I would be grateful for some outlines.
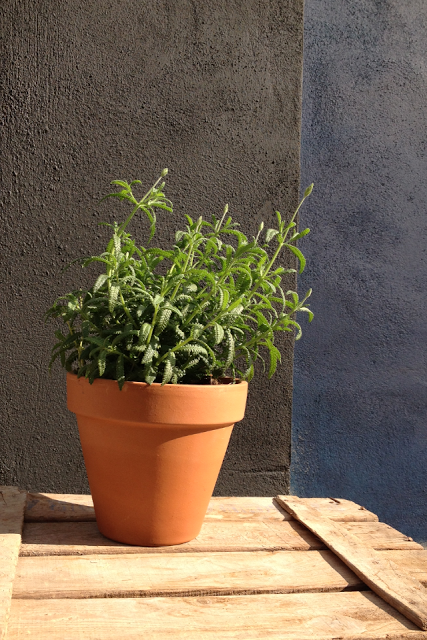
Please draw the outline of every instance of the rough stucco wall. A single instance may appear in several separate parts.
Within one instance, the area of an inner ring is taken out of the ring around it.
[[[426,213],[427,191],[426,173],[427,87],[427,5],[421,0],[361,0],[356,3],[337,3],[330,0],[307,0],[305,8],[305,37],[302,132],[302,184],[315,181],[315,190],[300,219],[313,230],[305,245],[309,268],[298,286],[314,285],[312,304],[316,317],[295,352],[292,492],[302,496],[334,496],[355,500],[378,514],[380,518],[415,538],[427,540],[426,338]]]
[[[211,215],[222,211],[225,202],[246,231],[253,234],[260,220],[271,221],[275,207],[288,213],[297,202],[299,185],[300,92],[302,60],[302,0],[237,0],[195,4],[189,0],[150,2],[144,0],[45,2],[4,0],[1,4],[1,90],[3,98],[2,132],[1,251],[2,258],[1,343],[0,482],[37,490],[69,492],[88,491],[74,418],[65,408],[65,378],[58,366],[49,380],[46,370],[55,327],[43,325],[42,315],[58,294],[88,283],[94,276],[75,267],[61,276],[60,271],[71,259],[103,250],[107,235],[97,222],[123,218],[126,208],[116,213],[112,203],[97,204],[113,178],[142,179],[149,186],[164,166],[170,169],[166,191],[175,204],[174,215],[160,217],[158,243],[171,241],[183,213]],[[270,494],[288,489],[292,379],[292,343],[282,341],[284,365],[271,383],[261,376],[252,384],[246,420],[236,427],[216,493],[225,494]],[[136,220],[131,229],[142,244],[148,233],[145,224]]]

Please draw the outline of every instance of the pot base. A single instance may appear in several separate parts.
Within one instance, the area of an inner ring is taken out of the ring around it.
[[[79,415],[78,422],[81,442],[99,530],[107,537],[119,542],[141,546],[158,546],[179,544],[189,541],[198,535],[212,494],[232,430],[233,425],[206,431],[194,428],[163,428],[103,421]]]

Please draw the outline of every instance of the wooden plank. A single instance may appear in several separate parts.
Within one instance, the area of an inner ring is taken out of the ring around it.
[[[228,520],[232,521],[241,520],[259,520],[294,521],[294,518],[284,510],[270,497],[212,497],[209,504],[205,518],[206,521],[213,520]]]
[[[362,545],[355,535],[351,534],[343,525],[322,516],[318,510],[308,505],[305,501],[293,496],[281,496],[276,499],[282,506],[317,536],[371,588],[376,593],[422,629],[427,629],[427,591],[419,581],[405,574],[392,562],[384,558],[381,553]]]
[[[13,598],[76,598],[174,596],[193,596],[334,591],[365,588],[363,582],[330,551],[303,553],[296,551],[264,552],[246,552],[210,553],[202,556],[198,553],[143,555],[102,555],[54,557],[23,557],[19,559],[13,590]]]
[[[90,555],[86,556],[44,557],[21,557],[18,561],[12,596],[18,598],[69,598],[175,596],[196,596],[260,593],[280,593],[361,590],[365,584],[340,560],[330,551],[305,553],[289,551],[212,553],[201,557],[199,553],[174,554]],[[398,565],[401,570],[427,585],[427,551],[385,551],[382,556]]]
[[[29,493],[25,515],[25,522],[95,521],[92,497],[88,495],[62,494]],[[206,520],[231,520],[252,519],[293,520],[292,516],[285,511],[270,498],[260,497],[212,497],[206,515]],[[348,500],[323,498],[312,498],[311,503],[316,507],[321,508],[323,513],[332,519],[340,521],[357,522],[369,521],[373,522],[378,521],[378,517],[364,508]]]
[[[351,534],[355,535],[363,545],[379,550],[421,550],[424,548],[419,543],[415,542],[409,537],[390,526],[381,522],[363,522],[359,523],[349,522],[345,522],[342,526]]]
[[[5,640],[11,604],[13,582],[15,575],[21,541],[21,536],[26,498],[26,494],[13,487],[0,486],[0,640]]]
[[[25,515],[25,522],[32,522],[78,521],[80,522],[91,521],[95,521],[95,514],[91,495],[62,494],[28,493]]]
[[[95,513],[91,495],[57,494],[51,494],[33,493],[28,496],[25,518],[25,522],[56,522],[67,521],[74,522],[95,521]],[[246,519],[271,519],[280,521],[293,519],[286,511],[273,502],[273,498],[265,497],[244,497],[240,498],[232,497],[213,497],[210,502],[205,519],[237,520]]]
[[[364,507],[348,500],[333,498],[307,498],[308,504],[312,505],[313,507],[321,509],[323,515],[333,520],[343,522],[377,522],[379,519],[377,515],[371,512]]]
[[[222,521],[205,521],[200,535],[196,539],[184,544],[166,547],[143,547],[124,545],[113,541],[100,534],[95,522],[25,523],[20,556],[79,555],[96,554],[163,553],[180,553],[193,552],[204,553],[216,551],[246,551],[305,550],[326,548],[322,542],[302,525],[294,520],[281,522],[252,520]]]
[[[388,559],[397,565],[403,573],[411,575],[419,581],[425,586],[427,586],[427,550],[418,551],[414,550],[406,551],[385,551],[381,553],[381,557]]]
[[[386,640],[426,640],[427,635],[377,596],[369,592],[358,592],[205,597],[120,599],[116,598],[78,600],[65,599],[51,600],[13,600],[8,640],[65,640],[140,640],[266,640]]]
[[[261,520],[257,519],[227,520],[218,519],[206,520],[198,537],[193,541],[172,547],[154,548],[121,545],[102,536],[99,532],[95,522],[78,522],[26,523],[24,526],[21,556],[40,555],[75,555],[101,553],[171,553],[227,551],[288,550],[318,550],[325,549],[325,545],[302,525],[294,519],[290,521]],[[382,523],[374,522],[364,522],[352,523],[344,522],[342,526],[350,529],[364,545],[372,545],[378,549],[422,549],[421,545],[409,540],[402,534]]]

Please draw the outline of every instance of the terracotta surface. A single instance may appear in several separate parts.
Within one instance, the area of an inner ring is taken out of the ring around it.
[[[121,542],[146,546],[169,545],[187,542],[198,535],[226,450],[234,423],[243,418],[248,386],[246,382],[233,385],[167,385],[126,382],[121,392],[116,381],[97,379],[91,386],[86,379],[67,374],[68,408],[76,414],[84,457],[98,525],[101,532],[108,537]]]

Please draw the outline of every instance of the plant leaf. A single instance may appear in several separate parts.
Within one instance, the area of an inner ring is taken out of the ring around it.
[[[287,243],[285,243],[285,245],[298,259],[300,264],[299,273],[303,273],[306,264],[306,260],[301,251],[297,247]]]
[[[102,377],[105,372],[106,366],[106,362],[107,352],[106,350],[102,350],[99,355],[98,360],[98,368],[100,377]]]
[[[120,286],[118,284],[114,284],[110,286],[109,301],[109,310],[111,314],[114,312],[114,309],[116,305],[120,290]]]
[[[98,291],[108,279],[108,275],[106,274],[101,274],[97,279],[94,286],[93,287],[93,291],[94,293]]]

